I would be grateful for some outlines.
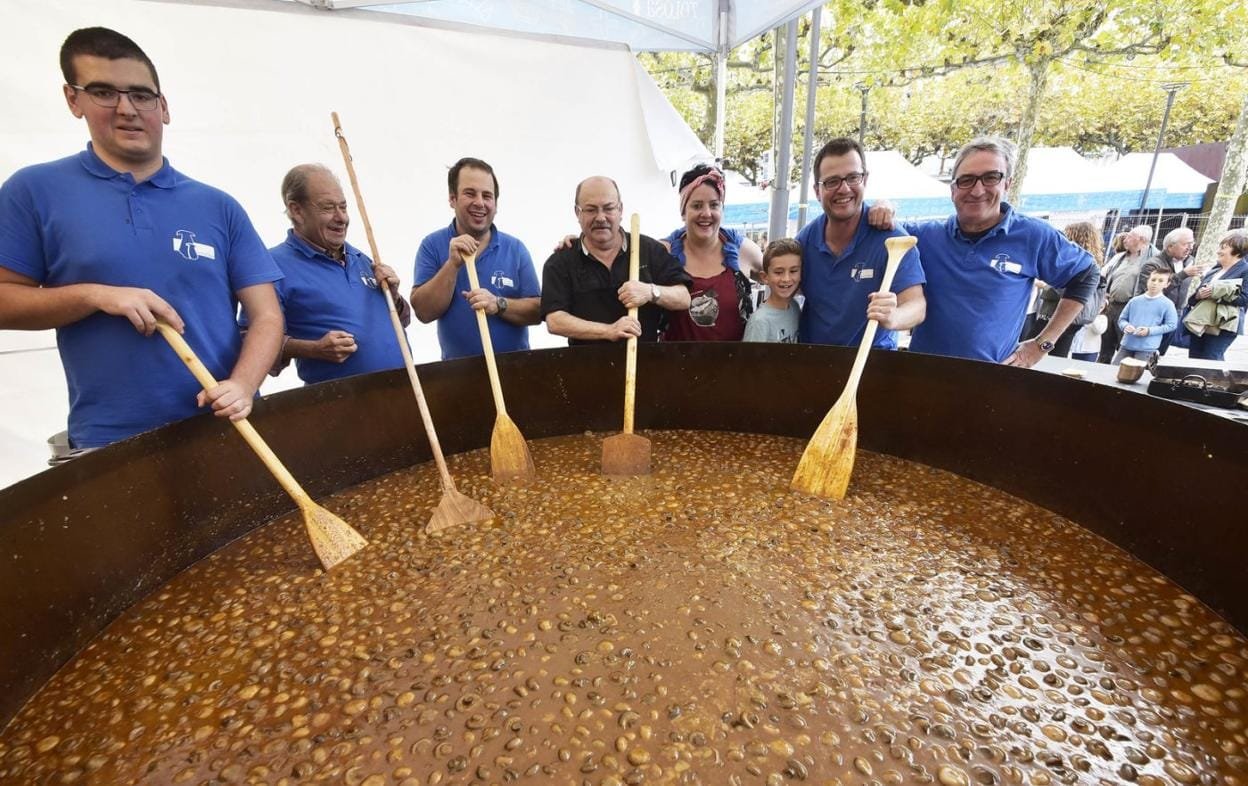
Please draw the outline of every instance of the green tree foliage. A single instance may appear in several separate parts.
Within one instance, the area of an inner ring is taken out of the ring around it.
[[[1162,5],[1149,0],[1098,0],[1094,2],[973,0],[913,2],[898,0],[846,0],[826,6],[821,44],[815,138],[858,134],[860,83],[869,86],[868,148],[896,148],[915,163],[928,154],[947,158],[970,137],[986,133],[1003,134],[1025,145],[1070,145],[1086,155],[1153,149],[1165,99],[1161,83],[1186,80],[1192,85],[1178,94],[1165,140],[1167,146],[1225,140],[1233,133],[1245,90],[1244,37],[1248,4],[1195,0]],[[726,157],[747,177],[758,177],[760,156],[772,146],[774,52],[769,34],[734,51],[729,72]],[[705,56],[669,53],[641,58],[680,111],[709,146],[713,132],[714,107],[681,86],[680,80],[700,80],[712,92],[712,61]],[[807,73],[809,24],[802,22],[798,73]],[[796,138],[800,139],[805,86],[799,84]],[[795,162],[794,179],[800,175],[801,162]]]

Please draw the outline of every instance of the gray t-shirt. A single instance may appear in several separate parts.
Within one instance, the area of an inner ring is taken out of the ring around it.
[[[781,310],[764,302],[751,316],[744,331],[743,341],[752,342],[797,343],[800,312],[800,308],[794,300],[790,300],[787,310]]]

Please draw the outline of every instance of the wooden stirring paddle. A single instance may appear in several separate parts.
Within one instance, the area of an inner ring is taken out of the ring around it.
[[[524,437],[507,413],[496,363],[487,317],[484,311],[474,309],[479,329],[496,410],[496,418],[491,438],[490,454],[492,475],[497,483],[527,483],[535,478],[535,468]],[[480,288],[479,277],[476,268],[476,254],[464,258],[471,290]]]
[[[323,567],[328,570],[345,560],[367,545],[367,541],[343,520],[314,502],[275,455],[246,418],[231,422],[299,508],[314,550]],[[157,329],[187,366],[206,392],[219,384],[179,333],[165,322],[157,320]]]
[[[869,319],[845,388],[810,440],[803,454],[791,483],[791,489],[816,496],[840,500],[844,498],[854,466],[858,428],[856,393],[866,361],[878,328],[878,322]],[[903,256],[918,242],[914,236],[900,236],[887,239],[888,259],[879,292],[888,293]]]
[[[456,525],[490,521],[494,515],[490,509],[461,493],[456,488],[442,452],[432,417],[427,405],[406,338],[406,333],[399,318],[387,283],[384,279],[379,281],[403,359],[408,378],[417,402],[430,447],[438,469],[443,494],[424,530],[431,534]],[[334,128],[364,226],[374,263],[380,264],[381,260],[356,176],[351,155],[336,112],[332,112]]]
[[[633,434],[634,422],[637,350],[637,337],[631,336],[627,339],[623,433],[606,438],[603,443],[602,470],[603,475],[643,475],[650,473],[651,445],[649,439]],[[633,213],[630,220],[630,246],[629,279],[634,282],[639,280],[640,221],[638,214]],[[636,319],[638,310],[635,306],[628,310],[629,317]]]

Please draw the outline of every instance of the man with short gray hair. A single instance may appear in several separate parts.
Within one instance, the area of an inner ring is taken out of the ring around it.
[[[905,225],[907,232],[916,236],[926,278],[926,320],[914,329],[910,351],[977,359],[1031,368],[1048,352],[1096,291],[1096,267],[1089,254],[1045,222],[1021,214],[1004,201],[1014,170],[1015,148],[1007,139],[981,136],[964,146],[956,157],[950,189],[956,213],[944,221]],[[1033,340],[1017,342],[1037,278],[1065,291],[1050,321]]]
[[[1191,278],[1199,279],[1206,269],[1193,263],[1192,250],[1194,246],[1194,235],[1191,229],[1184,226],[1173,230],[1165,235],[1161,251],[1141,264],[1138,288],[1142,291],[1149,275],[1154,272],[1166,272],[1171,274],[1170,281],[1162,293],[1173,302],[1177,310],[1182,314],[1184,297]],[[1164,334],[1158,353],[1164,355],[1172,340],[1174,332]]]

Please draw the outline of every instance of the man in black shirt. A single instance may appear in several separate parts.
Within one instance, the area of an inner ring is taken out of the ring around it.
[[[644,235],[640,236],[639,282],[629,282],[629,239],[620,226],[623,207],[617,184],[607,177],[590,177],[577,186],[574,208],[583,233],[577,241],[551,255],[543,267],[541,312],[551,333],[567,337],[571,345],[619,340],[635,335],[643,341],[655,341],[665,321],[663,310],[678,311],[689,309],[691,278],[660,243]],[[638,319],[628,317],[628,308],[638,307]]]

